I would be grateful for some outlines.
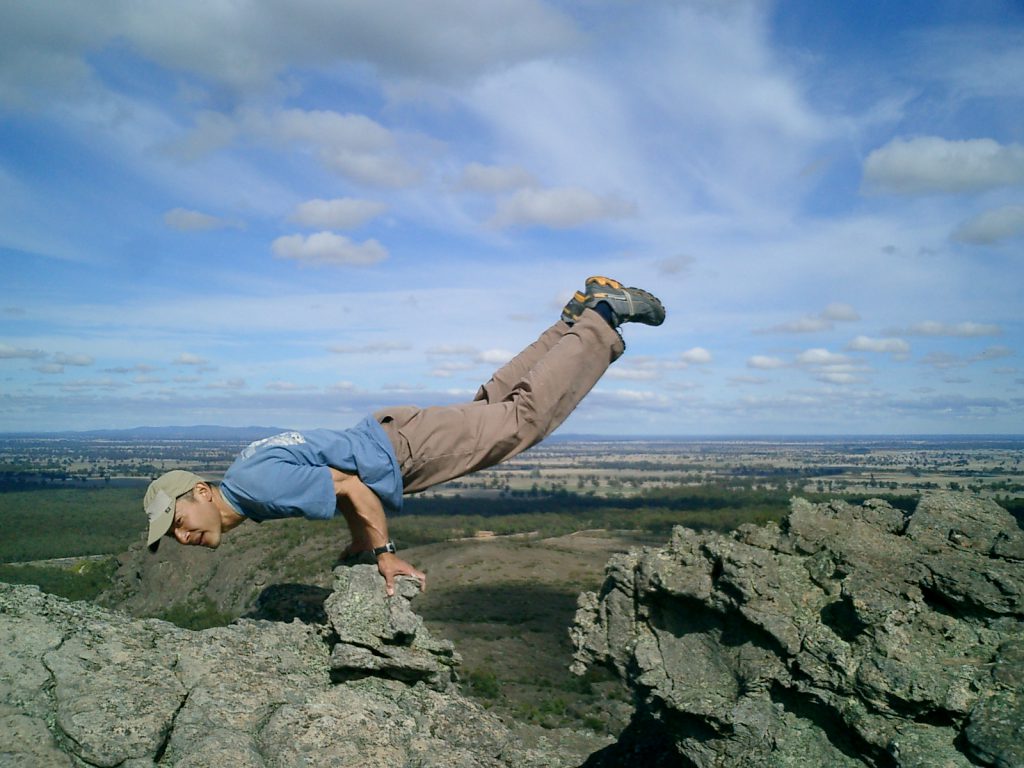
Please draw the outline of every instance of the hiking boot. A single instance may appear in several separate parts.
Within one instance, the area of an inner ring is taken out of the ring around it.
[[[570,325],[577,321],[585,308],[586,295],[580,291],[576,291],[573,296],[565,306],[562,311],[561,316],[561,320]]]
[[[612,311],[614,327],[626,322],[636,322],[653,326],[661,325],[665,319],[666,313],[661,301],[645,290],[634,287],[626,287],[614,279],[601,276],[591,276],[586,281],[586,293],[583,305],[587,308],[595,308],[598,303],[605,302]]]

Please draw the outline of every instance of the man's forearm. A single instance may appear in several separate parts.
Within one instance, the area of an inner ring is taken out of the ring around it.
[[[363,483],[350,484],[346,498],[340,506],[353,536],[354,542],[371,549],[385,545],[389,539],[388,528],[385,511],[379,497]]]

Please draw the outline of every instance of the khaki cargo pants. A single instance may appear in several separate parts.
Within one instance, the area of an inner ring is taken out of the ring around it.
[[[469,404],[421,408],[404,406],[383,409],[373,414],[390,438],[401,468],[405,494],[421,491],[432,486],[499,463],[540,442],[566,419],[608,368],[625,350],[620,336],[600,315],[589,309],[571,327],[560,320],[491,377]]]

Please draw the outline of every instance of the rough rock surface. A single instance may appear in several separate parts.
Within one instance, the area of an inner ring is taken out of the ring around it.
[[[597,663],[611,666],[634,690],[637,706],[633,720],[617,744],[591,757],[586,766],[893,766],[964,767],[973,765],[1024,766],[1024,534],[1010,515],[994,503],[966,495],[938,494],[923,498],[912,515],[876,500],[855,507],[839,502],[815,505],[797,499],[782,526],[744,527],[730,536],[675,529],[668,547],[629,553],[611,560],[601,594],[582,595],[573,633],[578,669]]]
[[[557,753],[523,749],[497,719],[449,688],[457,659],[450,645],[430,637],[408,605],[417,590],[414,582],[400,581],[398,595],[388,600],[374,565],[335,569],[334,592],[324,603],[329,625],[241,620],[230,626],[192,632],[155,619],[139,620],[86,603],[72,603],[28,587],[0,585],[0,766],[38,767],[69,766],[210,766],[255,767],[383,765],[412,768],[546,767],[564,765]]]

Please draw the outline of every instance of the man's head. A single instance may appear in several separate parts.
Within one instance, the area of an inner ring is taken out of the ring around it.
[[[144,508],[149,520],[148,545],[151,552],[156,552],[162,538],[174,527],[177,501],[181,497],[192,494],[197,485],[206,483],[198,475],[182,470],[171,470],[153,481],[148,488],[144,498]]]

